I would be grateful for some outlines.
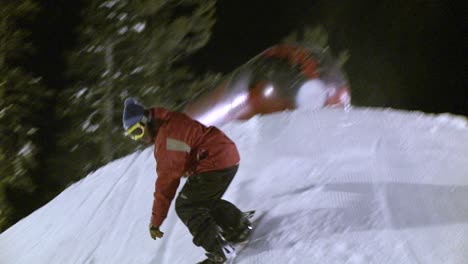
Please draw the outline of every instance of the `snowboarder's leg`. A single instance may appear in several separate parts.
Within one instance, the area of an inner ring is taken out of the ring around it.
[[[215,202],[211,208],[211,213],[217,225],[222,229],[221,234],[227,242],[237,243],[245,240],[250,233],[251,229],[251,222],[243,215],[245,214],[233,204],[228,201],[221,199],[222,196],[232,181],[239,167],[237,166],[225,170],[209,173],[202,180],[207,184],[212,181],[220,178],[223,179],[219,186],[224,185],[222,188],[222,193],[219,199]]]
[[[193,237],[193,241],[195,245],[203,247],[214,260],[219,260],[222,264],[226,258],[223,251],[224,241],[220,234],[220,228],[213,215],[213,209],[216,208],[226,190],[233,178],[237,170],[237,166],[225,170],[210,172],[192,176],[188,180],[180,192],[176,200],[176,211],[179,217],[188,228]]]
[[[181,219],[186,225],[193,237],[193,243],[197,246],[203,247],[207,253],[209,253],[211,258],[221,263],[222,263],[226,260],[225,254],[223,251],[224,244],[219,234],[219,230],[215,222],[208,209],[203,207],[196,207],[190,208],[188,205],[185,209],[181,209],[177,210],[178,214]]]
[[[226,200],[220,199],[214,206],[212,210],[212,214],[217,224],[224,230],[237,227],[240,223],[240,221],[243,217],[243,213],[234,205]]]
[[[245,217],[244,213],[231,203],[225,200],[220,199],[216,204],[212,211],[212,214],[215,220],[215,221],[222,230],[221,233],[223,237],[227,242],[236,243],[244,241],[250,233],[251,229],[251,224],[249,220]]]

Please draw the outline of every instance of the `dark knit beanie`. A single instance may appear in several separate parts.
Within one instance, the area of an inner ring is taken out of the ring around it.
[[[123,120],[123,127],[126,131],[127,130],[132,126],[138,122],[140,122],[143,118],[145,114],[145,109],[143,105],[135,98],[127,98],[124,103]]]

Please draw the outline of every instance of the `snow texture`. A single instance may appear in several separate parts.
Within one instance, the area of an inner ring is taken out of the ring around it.
[[[253,242],[235,259],[238,264],[257,263],[281,264],[288,263],[346,263],[353,264],[376,263],[390,264],[421,263],[442,263],[463,264],[468,262],[468,127],[466,119],[446,114],[438,116],[384,109],[353,109],[346,111],[335,109],[300,110],[255,117],[247,121],[231,123],[221,128],[238,144],[242,159],[240,168],[225,197],[244,210],[257,209],[265,213],[253,234]],[[67,189],[52,201],[0,235],[0,264],[126,263],[191,264],[204,259],[203,250],[192,245],[190,233],[177,217],[172,207],[162,229],[165,233],[163,239],[155,241],[150,238],[148,230],[155,178],[155,163],[151,147],[108,164]]]

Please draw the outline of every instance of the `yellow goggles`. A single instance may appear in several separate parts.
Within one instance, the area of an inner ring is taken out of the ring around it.
[[[125,132],[125,136],[129,136],[132,140],[137,140],[141,139],[144,135],[145,131],[145,127],[143,123],[142,122],[138,122],[132,126]]]

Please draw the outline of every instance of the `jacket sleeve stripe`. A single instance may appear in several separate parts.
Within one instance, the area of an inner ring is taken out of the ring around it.
[[[167,138],[166,143],[166,149],[169,151],[176,151],[185,152],[189,153],[191,150],[190,146],[184,142],[182,141],[171,138]]]

